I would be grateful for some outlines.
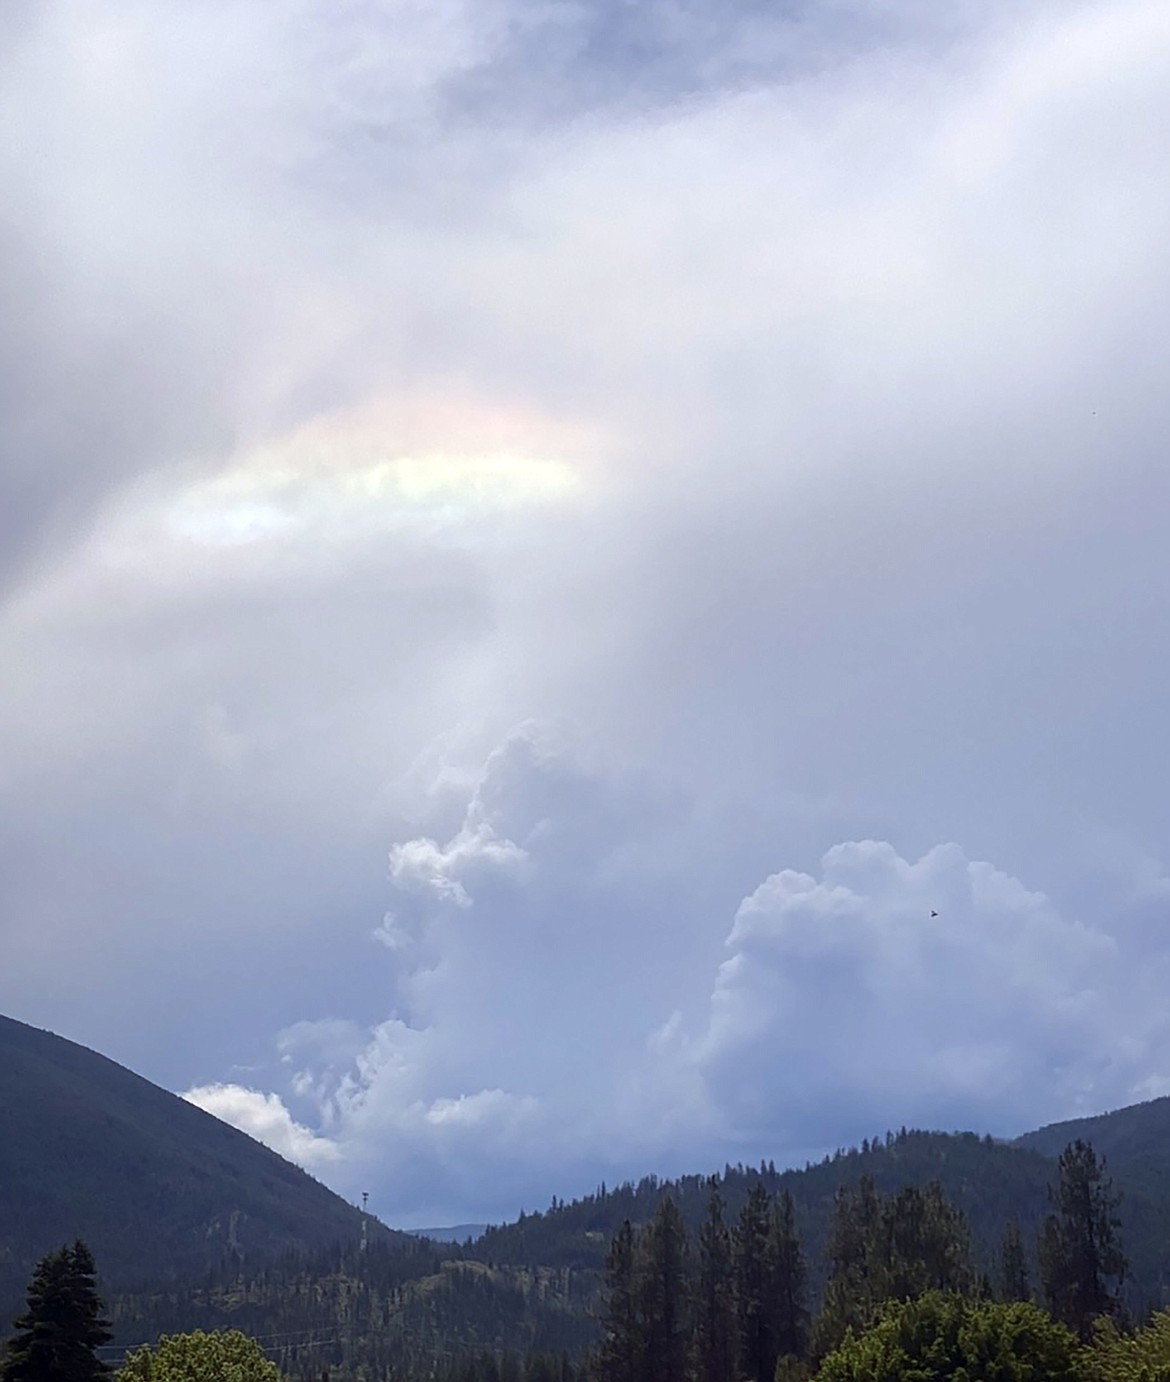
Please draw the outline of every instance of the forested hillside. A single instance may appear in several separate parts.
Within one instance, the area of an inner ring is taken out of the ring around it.
[[[686,1272],[696,1272],[716,1193],[729,1226],[738,1224],[754,1200],[783,1206],[811,1316],[838,1287],[842,1206],[869,1204],[866,1234],[886,1222],[867,1280],[989,1287],[1002,1274],[1005,1233],[1013,1231],[1018,1273],[1036,1284],[1042,1273],[1038,1253],[1062,1147],[1084,1132],[1103,1150],[1120,1201],[1119,1228],[1129,1267],[1120,1298],[1135,1317],[1166,1303],[1170,1262],[1170,1167],[1166,1152],[1170,1101],[1161,1100],[1091,1120],[1042,1129],[1011,1144],[971,1133],[907,1131],[885,1134],[800,1169],[725,1166],[721,1173],[608,1187],[491,1229],[473,1243],[434,1243],[369,1222],[364,1251],[360,1211],[249,1138],[85,1048],[0,1018],[0,1104],[6,1119],[0,1146],[0,1295],[11,1315],[37,1256],[80,1236],[93,1248],[119,1348],[168,1332],[236,1327],[260,1337],[290,1375],[317,1377],[321,1366],[404,1376],[458,1367],[472,1356],[581,1360],[598,1339],[615,1242],[645,1243],[670,1202]],[[962,1268],[927,1268],[931,1231]],[[902,1256],[881,1257],[897,1239]]]
[[[588,1195],[490,1230],[474,1244],[420,1244],[411,1256],[394,1243],[287,1257],[255,1273],[225,1274],[195,1287],[118,1298],[113,1319],[120,1343],[136,1342],[161,1329],[238,1327],[261,1336],[282,1352],[284,1369],[310,1377],[321,1360],[346,1370],[391,1368],[407,1376],[474,1356],[565,1356],[579,1360],[596,1341],[605,1300],[605,1266],[627,1220],[636,1236],[648,1234],[665,1203],[675,1204],[692,1268],[716,1189],[729,1225],[738,1221],[752,1195],[790,1199],[810,1312],[818,1310],[832,1269],[834,1221],[866,1185],[883,1213],[939,1218],[935,1204],[954,1207],[962,1265],[954,1277],[972,1286],[999,1281],[1008,1226],[1018,1230],[1019,1268],[1037,1290],[1041,1272],[1036,1247],[1057,1175],[1057,1162],[1029,1149],[970,1134],[901,1131],[801,1169],[725,1167],[719,1177],[651,1178]],[[1135,1316],[1163,1304],[1170,1205],[1130,1193],[1123,1200],[1121,1234],[1131,1266],[1123,1297]],[[868,1272],[870,1280],[903,1280],[908,1267],[894,1262]],[[949,1233],[948,1209],[937,1222]]]
[[[210,1270],[239,1272],[293,1249],[306,1251],[340,1241],[357,1242],[361,1232],[361,1212],[258,1142],[102,1056],[52,1034],[0,1016],[0,1109],[4,1115],[0,1148],[0,1310],[16,1305],[32,1264],[45,1253],[77,1237],[85,1238],[95,1253],[104,1286],[115,1289],[188,1281]],[[390,1231],[371,1221],[370,1233],[387,1238]],[[404,1251],[414,1251],[414,1240],[397,1234]]]
[[[1027,1145],[998,1142],[987,1136],[901,1130],[803,1168],[778,1171],[773,1165],[724,1167],[720,1187],[731,1215],[738,1214],[753,1185],[761,1182],[770,1193],[789,1192],[793,1198],[797,1225],[809,1259],[811,1287],[818,1291],[824,1277],[824,1247],[835,1194],[841,1186],[854,1186],[868,1173],[881,1193],[892,1194],[905,1185],[921,1186],[936,1180],[970,1224],[975,1262],[980,1269],[989,1269],[1008,1220],[1016,1220],[1030,1241],[1049,1209],[1048,1188],[1055,1174],[1055,1156],[1070,1138],[1059,1140],[1051,1157]],[[649,1223],[660,1201],[669,1194],[679,1207],[689,1231],[697,1229],[708,1200],[707,1177],[693,1176],[670,1182],[653,1177],[614,1188],[601,1187],[593,1194],[569,1203],[557,1202],[544,1212],[523,1216],[512,1224],[489,1229],[468,1251],[478,1260],[514,1264],[539,1263],[597,1271],[602,1266],[610,1240],[627,1217],[634,1225]],[[1109,1169],[1123,1194],[1121,1217],[1133,1273],[1129,1290],[1136,1304],[1164,1301],[1170,1258],[1170,1195],[1156,1197],[1145,1192],[1143,1182],[1133,1185],[1110,1160]]]
[[[1170,1097],[1164,1097],[1108,1113],[1050,1125],[1026,1134],[1018,1139],[1016,1145],[1054,1158],[1070,1140],[1078,1138],[1088,1141],[1107,1160],[1112,1174],[1128,1188],[1154,1199],[1170,1197]]]

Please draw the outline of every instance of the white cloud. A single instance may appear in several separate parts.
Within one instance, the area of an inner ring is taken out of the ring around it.
[[[278,1094],[262,1092],[235,1084],[214,1083],[188,1089],[181,1097],[215,1117],[236,1127],[306,1170],[321,1170],[340,1159],[343,1151],[335,1142],[320,1136],[294,1120]]]
[[[463,877],[483,869],[513,874],[527,861],[527,853],[512,841],[497,839],[488,824],[481,823],[475,827],[465,827],[443,847],[426,837],[394,845],[390,855],[390,877],[397,886],[432,893],[438,900],[450,902],[461,908],[470,908],[473,898],[464,886]]]
[[[956,844],[939,845],[912,863],[885,842],[865,841],[838,845],[824,856],[820,878],[788,869],[772,875],[741,903],[727,941],[731,956],[720,965],[705,1026],[694,1040],[678,1044],[678,1057],[698,1073],[720,1119],[750,1142],[795,1135],[807,1146],[832,1144],[890,1122],[984,1128],[1006,1133],[1137,1096],[1152,1062],[1166,1059],[1164,1024],[1156,1004],[1132,1001],[1131,964],[1112,935],[1063,916],[1049,899],[985,862],[970,861]]]
[[[737,907],[713,988],[702,991],[703,962],[724,926],[700,870],[725,866],[704,836],[710,825],[678,799],[642,817],[630,810],[631,786],[618,775],[582,765],[565,739],[528,724],[492,752],[469,785],[464,821],[502,824],[525,843],[526,867],[476,900],[476,926],[467,928],[443,888],[406,895],[422,906],[391,958],[402,1013],[362,1034],[349,1023],[302,1024],[281,1041],[300,1063],[292,1088],[346,1155],[345,1185],[378,1181],[390,1216],[432,1218],[443,1206],[495,1215],[538,1203],[559,1186],[659,1169],[698,1171],[727,1157],[797,1159],[898,1124],[986,1129],[1004,1134],[1144,1096],[1160,1086],[1170,1055],[1160,978],[1170,956],[1145,930],[1085,924],[1004,871],[944,843],[909,861],[885,841],[844,842],[827,851],[816,875],[787,868],[770,874]],[[654,906],[669,924],[638,928],[636,921]]]

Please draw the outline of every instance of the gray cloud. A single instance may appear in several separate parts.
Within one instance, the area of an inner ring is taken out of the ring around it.
[[[1159,972],[1165,866],[1165,489],[1167,24],[1161,5],[817,7],[592,6],[221,6],[174,13],[128,2],[98,16],[73,4],[6,10],[4,188],[13,211],[0,291],[10,327],[1,350],[0,855],[1,1007],[97,1044],[176,1088],[233,1084],[235,1065],[260,1065],[234,1108],[347,1148],[329,1174],[353,1175],[393,1133],[404,1147],[395,1213],[409,1214],[436,1139],[451,1138],[447,1205],[471,1219],[489,1160],[501,1211],[606,1175],[721,1161],[728,1146],[779,1137],[720,1062],[763,1073],[791,1029],[735,1025],[805,963],[828,997],[861,983],[896,1081],[828,1042],[793,1139],[809,1142],[904,1119],[1017,1122],[1043,1093],[1073,1112],[1165,1078],[1142,975]],[[818,900],[841,840],[890,840],[886,873],[970,883],[974,859],[994,860],[998,902],[967,902],[984,969],[952,1067],[930,1073],[884,997],[883,945],[925,977],[902,988],[929,1019],[965,951],[906,942],[901,902],[856,883],[849,924],[813,959],[800,952],[817,923],[789,902],[737,928],[739,970],[713,984],[735,908],[778,868],[807,875]],[[1066,1086],[1025,1063],[1014,1085],[978,1041],[979,1012],[1018,1014],[1023,993],[990,959],[1041,912],[1054,946],[1097,935],[1117,949],[1098,1015],[1068,1014],[1078,975],[1013,1038],[1052,1066],[1079,1043],[1106,1063],[1067,1056]],[[1120,1051],[1101,1022],[1132,1010]]]

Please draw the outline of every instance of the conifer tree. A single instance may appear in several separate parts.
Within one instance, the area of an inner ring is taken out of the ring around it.
[[[1032,1297],[1027,1256],[1019,1223],[1013,1219],[1006,1227],[998,1257],[998,1298],[1005,1303],[1030,1301]]]
[[[94,1260],[87,1246],[80,1240],[45,1257],[36,1267],[28,1289],[26,1312],[13,1321],[17,1334],[9,1341],[7,1355],[0,1369],[0,1382],[100,1382],[108,1371],[95,1352],[112,1338],[96,1288]]]
[[[1069,1144],[1059,1158],[1058,1183],[1048,1191],[1055,1212],[1046,1219],[1041,1231],[1038,1251],[1043,1292],[1052,1314],[1076,1332],[1083,1342],[1089,1340],[1096,1317],[1115,1315],[1119,1309],[1119,1288],[1128,1266],[1120,1244],[1120,1227],[1116,1212],[1121,1198],[1115,1194],[1103,1161],[1099,1162],[1091,1145],[1079,1139]]]
[[[603,1302],[600,1320],[602,1332],[597,1361],[597,1373],[602,1382],[640,1382],[642,1346],[636,1276],[636,1237],[628,1218],[614,1237],[606,1260]]]
[[[772,1215],[770,1197],[761,1182],[757,1181],[752,1185],[748,1198],[741,1209],[734,1236],[735,1285],[739,1373],[748,1382],[771,1382],[775,1365],[776,1349],[772,1331],[771,1288],[773,1275],[771,1260]]]
[[[910,1299],[927,1290],[962,1292],[970,1290],[973,1284],[969,1231],[964,1214],[948,1201],[939,1182],[931,1182],[922,1188],[907,1186],[882,1205],[883,1232],[879,1241],[880,1295],[892,1299]]]
[[[882,1224],[881,1202],[871,1175],[862,1175],[857,1187],[840,1186],[836,1192],[826,1247],[828,1274],[820,1311],[813,1330],[812,1353],[817,1360],[841,1343],[848,1328],[858,1329],[869,1323],[876,1306],[883,1298],[879,1253]]]
[[[805,1358],[808,1346],[809,1313],[807,1306],[807,1268],[795,1221],[795,1206],[790,1192],[785,1188],[774,1205],[771,1217],[769,1251],[771,1281],[769,1289],[772,1319],[772,1343],[777,1357]]]
[[[733,1279],[731,1234],[724,1220],[724,1206],[717,1177],[711,1177],[707,1214],[698,1232],[698,1266],[694,1305],[694,1335],[692,1351],[692,1369],[696,1382],[736,1382],[736,1323]]]
[[[689,1337],[689,1327],[686,1273],[687,1235],[681,1214],[673,1199],[668,1195],[659,1204],[652,1222],[641,1237],[638,1298],[641,1309],[641,1376],[644,1382],[680,1382],[685,1374]]]

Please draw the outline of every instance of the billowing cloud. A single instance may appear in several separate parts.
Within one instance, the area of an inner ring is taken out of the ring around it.
[[[1156,3],[641,4],[230,4],[189,8],[53,1],[0,14],[4,114],[0,377],[0,857],[1,1007],[98,1047],[178,1090],[247,1078],[260,1090],[220,1101],[292,1143],[281,1114],[338,1149],[326,1170],[340,1185],[385,1165],[387,1212],[466,1218],[513,1209],[597,1180],[806,1147],[908,1120],[1017,1126],[1159,1089],[1170,1067],[1155,999],[1165,982],[1167,614],[1167,269],[1170,19]],[[132,1009],[120,999],[129,971],[143,976]]]
[[[306,1170],[318,1170],[337,1160],[341,1153],[336,1145],[295,1121],[278,1095],[260,1092],[237,1084],[217,1083],[190,1088],[182,1096],[189,1102],[220,1119],[235,1126]]]
[[[781,868],[741,899],[728,930],[696,872],[713,866],[702,815],[677,798],[641,815],[630,809],[640,792],[620,773],[582,761],[569,739],[527,724],[489,755],[469,792],[463,827],[523,838],[524,865],[470,897],[392,874],[406,917],[388,958],[401,1013],[364,1034],[347,1022],[301,1023],[281,1039],[297,1070],[290,1086],[309,1120],[337,1146],[339,1184],[374,1178],[393,1190],[384,1212],[422,1221],[443,1205],[498,1214],[527,1186],[557,1194],[558,1177],[621,1177],[648,1165],[692,1171],[734,1157],[798,1159],[901,1123],[1016,1133],[1033,1124],[1146,1097],[1170,1069],[1170,1031],[1159,992],[1170,958],[1160,937],[1126,923],[1123,907],[1094,925],[1064,914],[1052,899],[954,844],[937,845],[912,862],[885,841],[846,842],[829,849],[815,874]],[[727,953],[704,994],[702,965],[723,930]],[[635,919],[654,905],[669,924],[639,928]],[[1163,895],[1160,877],[1138,881],[1143,896]],[[670,891],[683,857],[683,887]]]
[[[957,845],[939,845],[915,862],[906,861],[886,842],[840,844],[825,854],[819,878],[787,869],[771,876],[742,902],[727,941],[731,956],[720,965],[705,1029],[685,1051],[723,1122],[753,1140],[780,1139],[790,1127],[812,1147],[857,1138],[859,1126],[882,1127],[897,1103],[902,1121],[915,1125],[970,1126],[1008,1132],[1084,1109],[1138,1098],[1142,1080],[1167,1057],[1165,1022],[1148,995],[1135,1005],[1127,961],[1115,936],[1062,916],[1047,898],[987,863],[969,861]]]

